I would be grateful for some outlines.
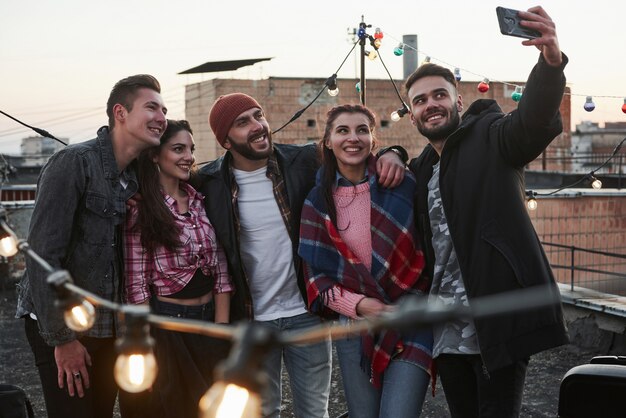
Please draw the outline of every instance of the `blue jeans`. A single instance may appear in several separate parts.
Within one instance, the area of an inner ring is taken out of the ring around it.
[[[422,406],[430,380],[429,374],[417,365],[401,360],[392,360],[385,371],[381,390],[376,389],[370,382],[369,377],[361,367],[361,338],[357,334],[335,342],[342,378],[345,397],[348,405],[349,417],[362,418],[385,418],[389,417],[400,418],[416,418],[421,414]]]
[[[328,401],[330,389],[331,367],[331,346],[330,339],[319,343],[313,344],[287,346],[271,350],[266,357],[264,369],[268,376],[268,385],[263,395],[262,408],[262,416],[266,418],[280,418],[282,360],[288,372],[294,404],[295,418],[328,418]],[[309,313],[305,313],[297,316],[268,321],[262,323],[283,332],[300,331],[321,324],[320,318]]]

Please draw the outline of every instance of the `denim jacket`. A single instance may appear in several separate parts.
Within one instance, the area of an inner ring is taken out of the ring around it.
[[[78,144],[71,145],[55,154],[44,167],[39,177],[35,205],[30,224],[28,240],[32,249],[55,268],[68,270],[76,285],[109,300],[119,301],[121,262],[121,239],[120,228],[124,221],[126,212],[125,203],[137,190],[138,186],[133,166],[129,166],[120,174],[116,163],[108,128],[103,127],[98,130],[98,138]],[[20,317],[30,314],[36,315],[41,335],[49,345],[55,346],[77,339],[75,333],[65,326],[62,312],[54,305],[55,293],[46,282],[47,272],[27,257],[26,272],[19,286],[20,292],[16,316]],[[115,335],[114,313],[105,309],[97,309],[95,326],[84,334],[93,337],[111,337]],[[128,185],[123,188],[121,181]]]

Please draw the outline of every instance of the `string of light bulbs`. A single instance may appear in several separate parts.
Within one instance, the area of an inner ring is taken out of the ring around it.
[[[477,88],[479,92],[484,93],[489,90],[489,84],[493,82],[516,88],[515,91],[511,94],[511,98],[516,102],[520,101],[523,90],[523,86],[503,81],[493,79],[487,76],[467,70],[439,59],[435,60],[446,66],[454,69],[454,75],[458,82],[462,79],[461,71],[471,74],[478,77],[483,80],[478,83]],[[577,94],[569,92],[563,94],[576,97],[585,97],[585,102],[582,108],[589,113],[596,109],[596,105],[593,98],[623,99],[623,103],[621,107],[621,111],[626,114],[626,96]],[[405,48],[409,48],[417,53],[426,56],[422,63],[431,62],[433,56],[399,40],[390,35],[387,35],[399,43],[397,47],[393,50],[395,56],[402,56]]]
[[[551,196],[565,189],[572,188],[584,182],[590,183],[591,187],[597,190],[602,188],[602,182],[595,176],[596,172],[608,164],[617,154],[626,140],[626,136],[617,144],[609,157],[601,164],[598,167],[586,174],[575,182],[559,188],[550,192],[546,192],[542,193],[531,190],[526,190],[526,200],[527,208],[532,211],[536,210],[538,206],[536,198],[538,196]]]
[[[215,324],[197,320],[174,318],[151,314],[149,305],[127,305],[109,301],[75,285],[68,270],[56,270],[33,250],[25,240],[20,240],[7,223],[5,209],[0,203],[0,255],[10,257],[22,251],[48,273],[46,282],[54,290],[56,306],[63,312],[65,324],[74,332],[85,332],[95,324],[96,306],[111,310],[121,318],[121,329],[115,343],[117,355],[113,371],[116,382],[122,390],[132,393],[138,393],[150,389],[157,378],[158,366],[154,353],[155,343],[150,334],[150,326],[174,331],[204,335],[233,341],[233,346],[228,357],[216,369],[216,381],[199,400],[199,418],[257,418],[261,416],[261,395],[265,384],[262,368],[266,355],[272,348],[319,342],[329,338],[339,339],[364,332],[377,332],[384,329],[408,330],[461,318],[477,318],[545,307],[560,302],[559,293],[547,287],[539,286],[480,298],[470,306],[457,306],[435,302],[414,295],[403,298],[395,305],[395,309],[378,316],[348,323],[323,324],[304,330],[286,333],[253,321],[242,321],[234,326]]]

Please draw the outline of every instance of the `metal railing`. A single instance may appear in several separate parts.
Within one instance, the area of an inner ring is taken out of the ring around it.
[[[542,242],[547,255],[558,281],[562,283],[569,283],[573,291],[575,285],[607,293],[626,296],[626,254],[608,252],[549,242]]]

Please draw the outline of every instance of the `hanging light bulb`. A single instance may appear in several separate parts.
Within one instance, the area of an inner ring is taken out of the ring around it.
[[[261,404],[259,395],[235,384],[218,381],[206,392],[199,402],[200,418],[260,418]]]
[[[624,98],[624,103],[621,108],[623,113],[626,113],[626,98]]]
[[[374,38],[373,45],[376,49],[379,49],[381,47],[382,43],[381,39],[377,39],[379,38],[375,39]]]
[[[592,188],[597,190],[602,188],[602,182],[592,174],[590,175],[591,185]]]
[[[536,193],[532,191],[526,191],[527,199],[526,203],[528,210],[533,211],[537,209],[538,205],[537,201],[535,198]]]
[[[592,96],[587,96],[586,99],[584,106],[583,106],[585,111],[590,112],[594,110],[595,108],[595,104],[593,101]]]
[[[150,334],[147,318],[149,307],[144,305],[134,305],[125,307],[122,337],[116,341],[115,345],[118,353],[114,368],[114,377],[119,387],[127,392],[136,393],[149,389],[153,384],[156,378],[158,368],[153,351],[154,341]]]
[[[459,69],[458,67],[454,69],[454,75],[457,82],[461,81],[462,75],[461,77],[460,67]]]
[[[11,257],[18,253],[18,240],[16,235],[9,226],[4,219],[0,219],[0,256],[7,257]]]
[[[355,84],[355,88],[358,94],[359,93],[361,92],[361,87],[360,82],[358,82]]]
[[[357,34],[359,38],[360,39],[366,36],[367,35],[366,30],[365,28],[361,26],[358,30]]]
[[[513,101],[518,102],[521,100],[523,90],[521,86],[517,86],[516,85],[515,90],[512,94],[511,97]]]
[[[419,65],[422,65],[427,64],[431,62],[431,57],[429,56],[425,56],[425,57],[421,64]]]
[[[394,55],[398,56],[402,56],[404,53],[404,44],[400,43],[393,51]],[[626,98],[625,101],[626,103]]]
[[[115,379],[119,387],[125,391],[131,393],[137,393],[142,392],[150,388],[155,381],[158,370],[155,355],[153,352],[138,354],[120,354],[117,358],[114,367],[114,373]]]
[[[399,109],[391,113],[391,120],[395,122],[399,121],[399,120],[409,112],[408,107],[403,102],[403,106]]]
[[[326,83],[325,83],[328,89],[327,91],[330,96],[334,97],[338,95],[339,94],[339,90],[337,84],[337,74],[333,74],[332,76],[327,79]]]
[[[378,53],[374,50],[372,51],[365,51],[365,55],[372,61],[376,59],[378,57]]]
[[[255,323],[242,323],[239,327],[235,341],[227,359],[216,368],[215,375],[215,382],[201,399],[199,404],[200,410],[200,418],[257,418],[261,416],[261,403],[259,395],[267,383],[267,376],[263,369],[264,360],[268,352],[278,344],[277,330]]]
[[[488,91],[490,87],[489,86],[489,81],[487,78],[483,78],[485,79],[479,83],[477,87],[477,88],[479,92],[484,93]]]
[[[48,275],[46,282],[55,289],[56,295],[55,306],[63,312],[65,324],[69,328],[77,332],[84,332],[91,328],[95,322],[96,311],[92,303],[70,291],[67,285],[74,284],[68,271],[64,270],[57,270]]]
[[[378,26],[375,30],[374,38],[377,39],[381,39],[385,36],[384,35],[380,28]]]
[[[84,332],[90,329],[95,322],[95,314],[96,314],[94,306],[86,300],[82,300],[82,302],[64,310],[64,320],[67,327],[77,332]]]

